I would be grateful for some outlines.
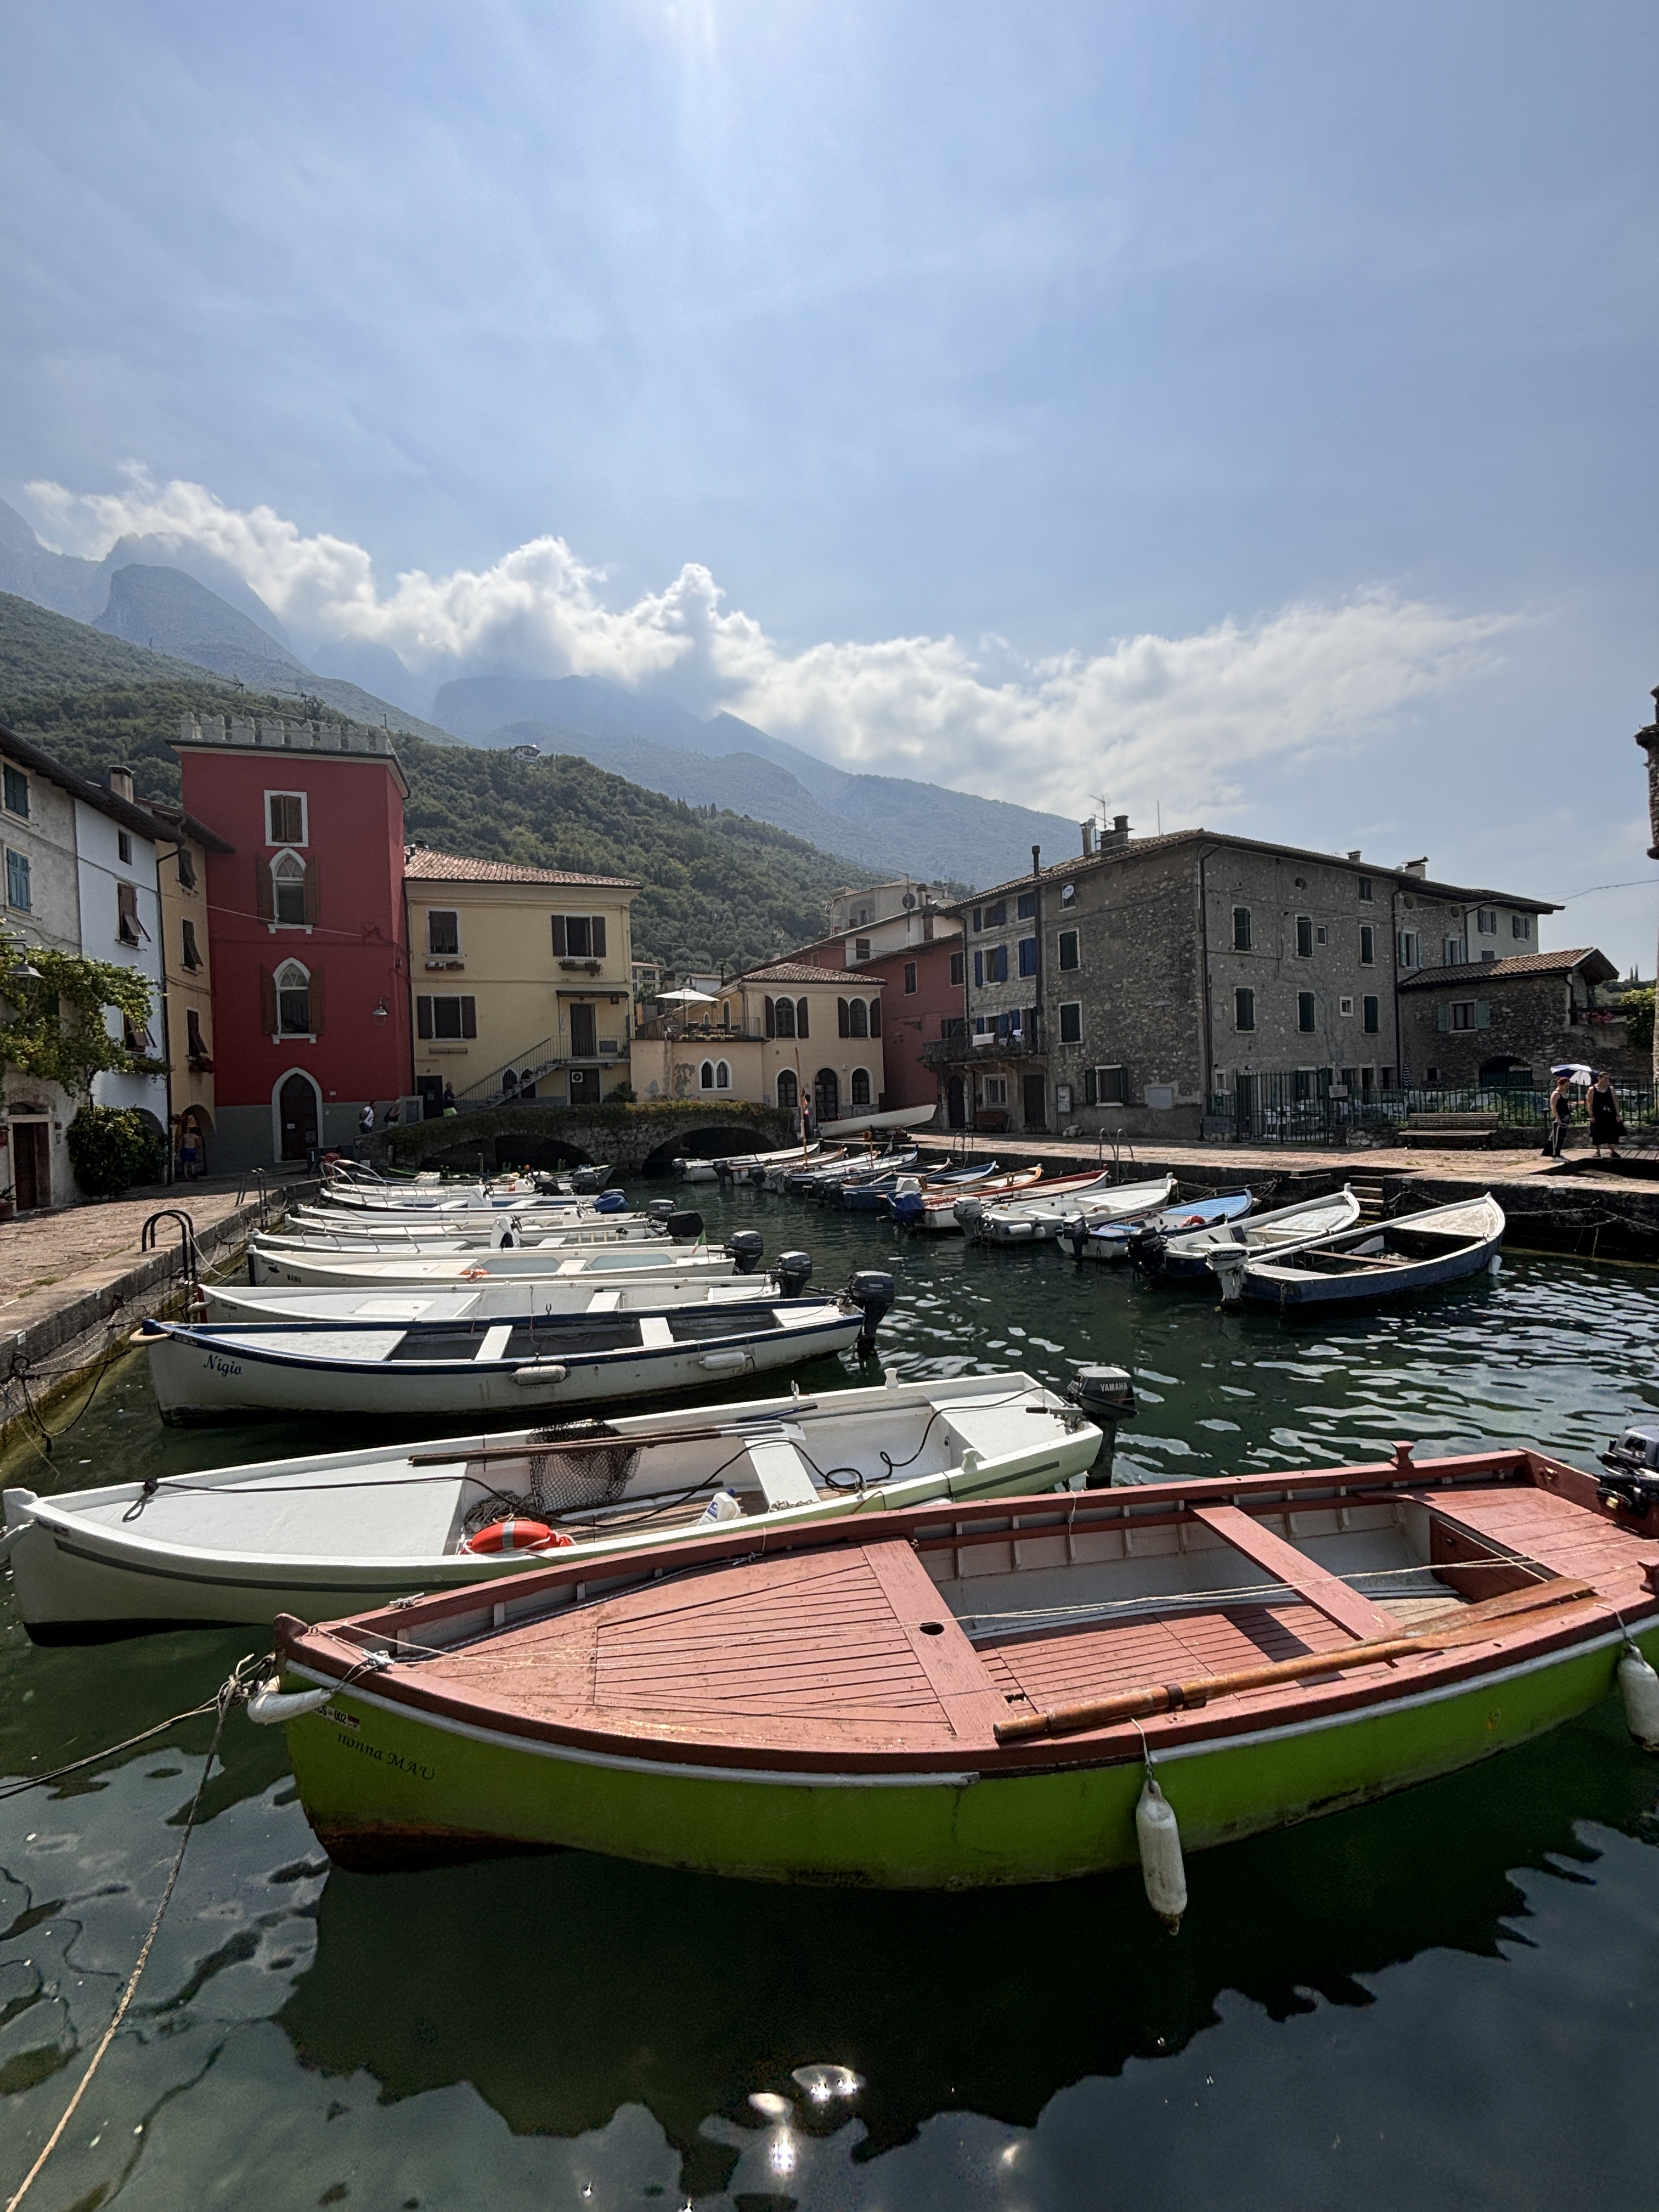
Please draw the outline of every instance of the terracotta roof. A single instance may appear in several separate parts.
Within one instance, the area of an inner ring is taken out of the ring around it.
[[[960,915],[975,905],[1030,889],[1034,882],[1044,886],[1109,863],[1132,860],[1199,842],[1348,870],[1356,874],[1384,879],[1404,890],[1464,904],[1502,904],[1539,914],[1559,911],[1559,906],[1528,896],[1484,888],[1473,889],[1407,874],[1402,868],[1367,859],[1351,860],[1346,853],[1323,852],[1200,828],[1133,839],[1128,843],[1085,855],[1079,853],[1044,866],[1035,878],[1030,872],[972,893],[938,910]]]
[[[406,850],[404,867],[405,879],[441,882],[477,882],[599,887],[638,891],[642,886],[635,880],[515,866],[501,861],[443,854],[421,845]]]
[[[853,971],[806,964],[791,961],[781,961],[751,971],[731,980],[726,988],[734,988],[737,984],[776,983],[824,985],[839,981],[844,985],[848,974],[865,974],[863,967]],[[886,979],[877,976],[871,980],[878,985]]]
[[[1462,986],[1474,981],[1492,981],[1570,974],[1582,966],[1594,966],[1588,980],[1594,984],[1614,980],[1619,971],[1597,948],[1587,947],[1565,951],[1505,957],[1492,962],[1475,962],[1422,969],[1400,978],[1401,990]]]
[[[150,841],[173,834],[172,825],[160,823],[146,802],[128,800],[61,764],[38,745],[9,728],[0,727],[0,751],[56,784],[63,791]],[[211,842],[217,848],[228,851],[234,848],[221,845],[210,831],[204,842]]]

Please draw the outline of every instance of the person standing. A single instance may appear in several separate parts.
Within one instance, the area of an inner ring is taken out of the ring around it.
[[[372,1103],[366,1103],[360,1109],[358,1120],[358,1139],[355,1154],[361,1161],[368,1158],[369,1142],[374,1130],[375,1121],[374,1108]]]
[[[1612,1088],[1607,1070],[1598,1071],[1587,1097],[1590,1138],[1595,1158],[1600,1159],[1604,1145],[1614,1158],[1621,1125],[1617,1098]]]
[[[1568,1075],[1563,1074],[1558,1077],[1548,1103],[1550,1127],[1546,1144],[1542,1149],[1547,1155],[1555,1158],[1561,1158],[1572,1119],[1573,1107]]]

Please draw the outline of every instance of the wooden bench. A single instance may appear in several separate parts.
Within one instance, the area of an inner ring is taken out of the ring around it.
[[[1193,1517],[1262,1568],[1313,1607],[1358,1638],[1395,1634],[1397,1624],[1392,1616],[1309,1559],[1305,1553],[1235,1506],[1195,1507]]]

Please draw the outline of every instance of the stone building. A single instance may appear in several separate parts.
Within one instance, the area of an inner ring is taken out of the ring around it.
[[[1407,975],[1535,950],[1538,921],[1549,902],[1431,879],[1423,858],[1385,869],[1355,851],[1333,855],[1198,830],[1137,840],[1121,815],[1099,834],[1085,823],[1080,854],[1046,868],[1034,849],[1032,872],[954,905],[965,927],[963,1033],[926,1048],[949,1121],[994,1128],[1068,1128],[1139,1136],[1197,1136],[1208,1116],[1248,1130],[1304,1099],[1364,1096],[1425,1079],[1401,1035],[1398,989]]]
[[[745,1101],[798,1112],[804,1100],[817,1124],[876,1109],[884,1086],[883,977],[876,972],[854,977],[832,969],[793,959],[772,963],[724,984],[709,1006],[642,1025],[635,1044],[635,1082],[641,1097]]]
[[[1547,1088],[1551,1065],[1565,1060],[1606,1068],[1618,1083],[1646,1080],[1648,1059],[1627,1045],[1626,1018],[1615,1000],[1601,994],[1618,977],[1614,964],[1595,948],[1580,949],[1423,970],[1401,981],[1401,1036],[1406,1049],[1425,1085]]]

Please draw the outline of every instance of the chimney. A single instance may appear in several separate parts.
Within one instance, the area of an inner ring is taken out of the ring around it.
[[[1401,864],[1401,873],[1421,879],[1426,878],[1428,862],[1426,855]]]
[[[1100,848],[1103,853],[1127,846],[1130,839],[1130,824],[1127,814],[1120,814],[1114,817],[1111,828],[1108,830],[1103,827],[1100,837]]]
[[[1362,857],[1362,852],[1360,848],[1349,849],[1346,857],[1352,862],[1358,862]]]
[[[1034,843],[1031,848],[1032,872],[1035,877],[1041,874],[1041,846]]]
[[[133,772],[129,765],[116,765],[108,770],[108,787],[113,795],[131,804],[135,803],[135,787]]]
[[[1085,858],[1092,857],[1094,849],[1095,822],[1091,818],[1079,823],[1082,842],[1082,855]]]

